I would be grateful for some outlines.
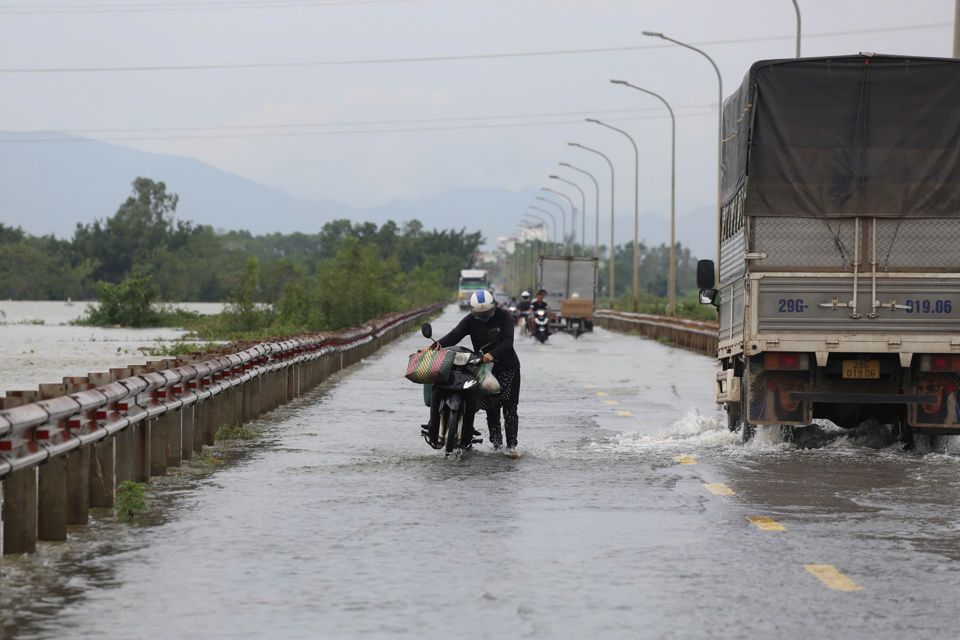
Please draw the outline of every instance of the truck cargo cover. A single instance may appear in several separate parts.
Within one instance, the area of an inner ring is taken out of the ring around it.
[[[799,217],[870,215],[882,217],[960,217],[960,64],[959,60],[858,55],[841,57],[759,61],[752,66],[739,89],[723,103],[722,200],[727,205],[747,181],[746,211],[749,215]]]

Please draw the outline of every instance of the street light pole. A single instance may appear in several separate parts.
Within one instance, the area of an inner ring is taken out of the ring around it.
[[[572,186],[580,192],[582,205],[581,214],[582,222],[582,226],[581,249],[580,254],[582,257],[585,241],[585,232],[586,210],[586,201],[584,191],[575,183],[557,175],[549,175],[549,178],[558,180],[566,183]]]
[[[639,222],[638,209],[639,158],[639,154],[637,146],[634,140],[627,132],[595,119],[587,119],[587,122],[595,123],[623,134],[631,143],[635,152],[635,195],[634,218],[634,242],[633,281],[633,311],[638,312],[638,278],[639,266],[638,233]]]
[[[795,9],[797,20],[796,50],[796,58],[801,58],[801,18],[800,9],[797,0],[792,0]]]
[[[716,273],[719,279],[720,266],[721,225],[722,209],[722,153],[723,131],[723,100],[722,77],[718,67],[712,58],[700,49],[668,37],[661,33],[643,31],[644,36],[657,37],[694,51],[706,58],[710,63],[716,73],[718,81],[718,128],[717,145],[718,151],[717,176],[717,250]]]
[[[541,189],[559,196],[565,199],[569,204],[571,208],[571,221],[570,236],[571,240],[570,251],[570,255],[572,255],[572,245],[575,240],[575,216],[576,208],[571,198],[565,194],[559,191],[546,187],[542,187]],[[564,238],[564,244],[566,248],[566,238]]]
[[[595,220],[596,224],[595,239],[595,257],[599,259],[598,229],[599,231],[599,204],[600,194],[598,182],[592,174],[580,168],[567,163],[560,162],[559,165],[564,166],[575,171],[582,173],[587,176],[592,180],[595,187],[596,200],[595,205]],[[583,239],[584,244],[586,239],[584,226]]]
[[[559,209],[562,219],[562,225],[561,229],[562,233],[561,238],[561,244],[562,246],[561,255],[565,255],[566,241],[566,213],[564,208],[560,203],[541,196],[537,196],[536,199],[550,204],[557,207]]]
[[[676,123],[672,107],[663,97],[658,94],[621,80],[611,80],[612,83],[626,86],[658,98],[667,108],[670,114],[672,125],[671,158],[671,205],[670,214],[669,291],[669,308],[668,314],[671,316],[675,315],[675,267],[676,263],[675,254],[675,166],[676,134]]]
[[[556,218],[553,213],[545,209],[538,207],[534,205],[530,205],[530,208],[537,210],[549,216],[553,223],[553,239],[554,251],[556,250],[557,242],[557,225]]]
[[[573,146],[601,156],[607,163],[610,169],[611,175],[610,214],[611,220],[610,235],[611,239],[610,246],[609,269],[610,303],[610,308],[614,309],[614,278],[615,274],[614,255],[614,228],[615,174],[613,165],[609,157],[597,150],[574,142],[568,142],[568,146]],[[599,210],[598,210],[595,239],[597,244],[596,251],[597,257],[599,257],[598,243],[599,227]]]

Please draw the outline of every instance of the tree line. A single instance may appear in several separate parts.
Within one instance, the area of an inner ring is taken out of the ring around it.
[[[346,326],[383,313],[447,298],[454,292],[459,270],[468,266],[483,241],[481,233],[461,230],[426,230],[418,220],[380,225],[339,220],[325,224],[317,234],[304,233],[255,235],[241,230],[223,232],[177,218],[178,195],[168,192],[165,183],[141,177],[132,182],[132,192],[113,215],[87,224],[78,224],[71,239],[33,236],[0,223],[0,297],[35,300],[102,299],[111,303],[131,299],[147,310],[154,301],[182,302],[231,301],[238,331],[273,325],[283,329],[316,330]]]

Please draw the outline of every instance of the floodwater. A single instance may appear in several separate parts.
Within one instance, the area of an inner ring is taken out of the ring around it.
[[[518,342],[522,367],[520,459],[511,461],[484,444],[457,458],[430,450],[418,434],[427,417],[419,389],[402,378],[407,355],[426,341],[414,333],[331,380],[323,388],[253,424],[263,439],[225,451],[234,461],[214,470],[194,464],[159,480],[150,488],[151,512],[140,525],[120,525],[98,512],[91,527],[74,529],[67,544],[43,544],[34,556],[4,559],[0,565],[0,633],[23,638],[263,638],[810,638],[953,638],[960,618],[954,602],[960,593],[960,460],[953,443],[904,453],[882,426],[847,435],[825,426],[808,449],[781,442],[766,428],[746,447],[727,430],[713,400],[714,363],[711,358],[642,339],[600,331],[577,340],[555,335],[546,345]],[[434,323],[436,333],[449,330],[460,315],[453,307]],[[770,517],[785,530],[763,530],[747,518]],[[733,495],[715,495],[704,486],[723,483]]]
[[[184,330],[167,328],[141,329],[70,326],[69,322],[82,316],[88,303],[84,302],[71,303],[52,301],[0,301],[0,392],[15,390],[35,390],[40,383],[57,383],[67,376],[84,376],[91,372],[103,372],[113,368],[143,363],[152,358],[143,351],[186,335]],[[220,303],[185,303],[177,306],[202,313],[217,313],[225,306]]]

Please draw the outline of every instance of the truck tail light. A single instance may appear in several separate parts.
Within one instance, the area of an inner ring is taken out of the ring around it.
[[[948,354],[923,354],[920,359],[920,372],[953,372],[960,371],[960,356]]]
[[[764,367],[768,370],[807,370],[810,368],[809,363],[809,354],[805,353],[787,352],[764,353]]]

